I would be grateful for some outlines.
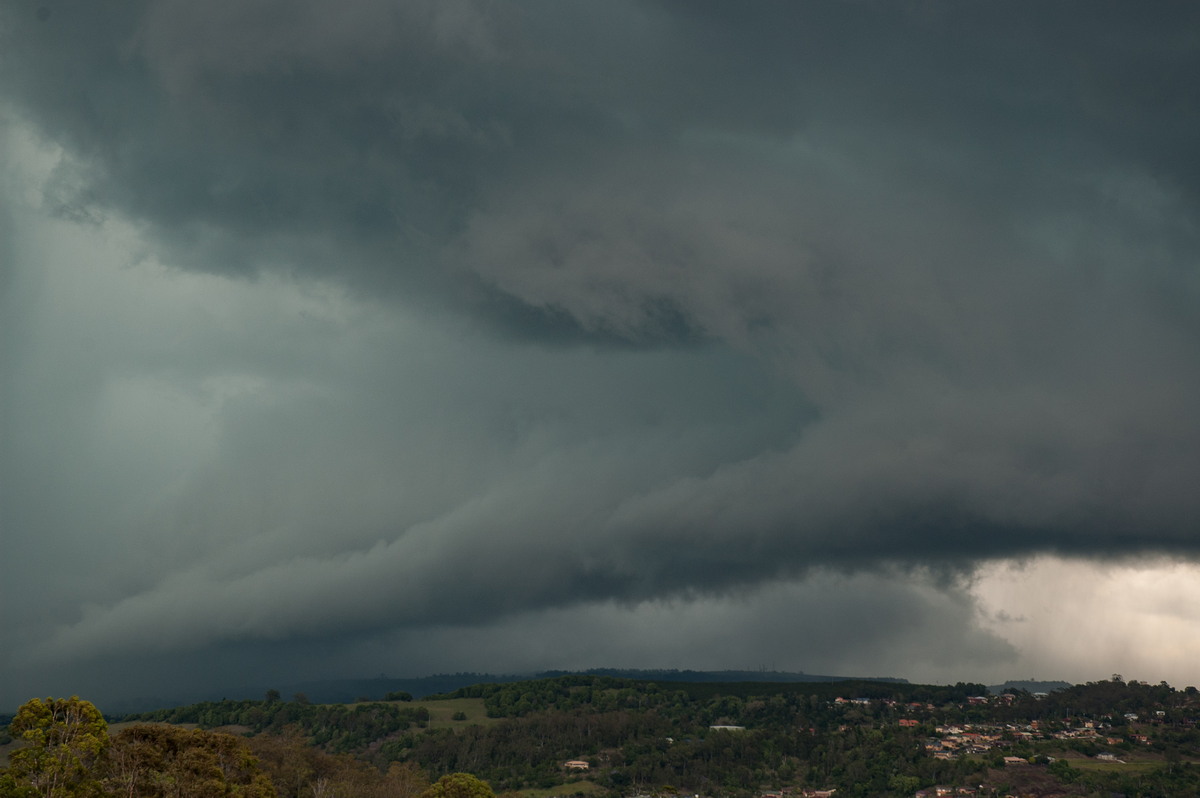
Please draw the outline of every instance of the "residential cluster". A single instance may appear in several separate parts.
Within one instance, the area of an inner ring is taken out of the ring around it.
[[[953,759],[961,755],[984,755],[1020,742],[1031,742],[1038,740],[1089,741],[1101,746],[1116,746],[1126,742],[1149,747],[1151,740],[1148,735],[1134,731],[1114,736],[1112,723],[1087,719],[1068,718],[1061,721],[1050,722],[1033,720],[1026,723],[938,725],[934,729],[934,735],[925,739],[924,748],[934,757],[940,759]],[[1165,711],[1155,712],[1155,717],[1140,721],[1144,723],[1161,723],[1165,721]],[[1027,760],[1020,757],[1004,757],[1005,765],[1027,764]],[[1122,717],[1126,724],[1139,723],[1139,715],[1130,712]],[[912,719],[900,719],[899,726],[918,726],[920,721]],[[1116,761],[1115,755],[1103,752],[1096,755],[1101,760]],[[1194,721],[1184,720],[1181,724],[1194,725]]]

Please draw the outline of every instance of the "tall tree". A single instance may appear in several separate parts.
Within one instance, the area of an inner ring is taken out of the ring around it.
[[[69,698],[34,699],[21,706],[10,726],[12,736],[26,745],[11,753],[8,773],[15,791],[32,793],[43,798],[87,798],[102,793],[98,770],[103,766],[109,743],[106,721],[93,704],[76,696]]]

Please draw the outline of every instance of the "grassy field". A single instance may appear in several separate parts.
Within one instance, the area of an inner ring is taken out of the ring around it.
[[[516,792],[524,798],[565,798],[579,794],[587,796],[603,794],[607,792],[604,788],[592,782],[584,780],[575,782],[570,782],[550,788],[532,788]]]
[[[1064,758],[1071,767],[1084,771],[1093,771],[1148,772],[1163,767],[1164,763],[1158,760],[1147,760],[1114,762],[1080,757],[1082,758]]]
[[[187,723],[173,724],[144,721],[117,721],[106,724],[110,735],[114,735],[125,729],[133,726],[160,725],[174,726],[178,728],[189,729],[195,729],[200,727],[195,723]]]
[[[419,700],[405,706],[424,707],[429,711],[429,728],[453,728],[468,725],[490,725],[499,723],[501,719],[487,717],[483,698],[461,698],[459,699],[435,700],[431,701]],[[466,716],[464,720],[453,720],[453,716],[460,712]]]

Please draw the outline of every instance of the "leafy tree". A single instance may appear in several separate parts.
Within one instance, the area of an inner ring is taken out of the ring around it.
[[[162,725],[143,725],[126,728],[113,738],[106,782],[111,794],[124,798],[276,798],[276,790],[243,740],[227,734]]]
[[[277,788],[280,798],[417,798],[430,784],[425,772],[414,764],[393,762],[384,774],[374,766],[346,754],[330,754],[309,745],[293,728],[287,736],[277,737],[262,735],[246,740]]]
[[[28,793],[46,798],[80,798],[99,794],[102,789],[95,769],[103,763],[109,744],[106,721],[94,705],[73,695],[70,699],[33,699],[22,706],[10,725],[11,735],[26,745],[11,753],[6,789],[18,794]]]
[[[34,798],[37,794],[33,787],[27,784],[21,783],[7,770],[0,770],[0,798]]]
[[[892,793],[898,795],[909,795],[915,792],[920,786],[920,779],[914,776],[896,774],[889,779],[888,786]]]
[[[420,798],[496,798],[493,790],[487,783],[468,773],[461,773],[446,774],[422,793]]]

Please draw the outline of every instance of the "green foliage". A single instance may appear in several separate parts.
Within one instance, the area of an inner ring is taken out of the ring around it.
[[[442,777],[421,794],[420,798],[495,798],[493,790],[487,783],[468,773],[460,772],[446,775]]]
[[[45,798],[71,798],[99,795],[100,783],[95,769],[103,763],[109,744],[106,721],[94,705],[73,695],[70,699],[33,699],[21,707],[10,725],[10,734],[25,745],[10,754],[10,765],[7,772],[10,790],[15,794],[28,793]]]
[[[67,699],[34,699],[21,707],[10,726],[11,733],[24,745],[11,753],[9,769],[0,772],[0,795],[4,798],[220,798],[276,798],[276,792],[241,739],[228,735],[162,725],[129,727],[110,739],[105,719],[91,703],[74,697]]]
[[[429,722],[429,713],[426,707],[379,702],[353,705],[317,705],[301,701],[286,702],[270,701],[222,701],[204,703],[129,716],[127,720],[180,724],[194,723],[206,728],[234,725],[246,726],[254,733],[283,734],[286,729],[293,728],[310,737],[313,743],[335,752],[359,751],[371,742],[409,728],[413,724],[419,725]]]
[[[411,763],[393,763],[384,771],[348,754],[332,755],[309,745],[305,739],[295,735],[281,736],[260,735],[247,741],[276,788],[280,798],[417,798],[430,784],[423,770]]]
[[[1071,783],[1077,781],[1081,775],[1079,771],[1071,767],[1067,760],[1059,759],[1049,764],[1048,768],[1049,772],[1053,774],[1065,783]]]
[[[34,787],[29,784],[18,780],[11,772],[5,771],[0,771],[0,798],[35,798],[38,794]]]
[[[113,738],[110,758],[103,780],[110,794],[131,798],[208,798],[276,798],[276,790],[242,739],[229,735],[196,729],[192,730],[166,725],[143,725],[126,728]]]
[[[909,775],[895,774],[889,779],[888,784],[889,791],[893,794],[900,795],[908,795],[913,793],[921,786],[921,782],[918,777]]]

